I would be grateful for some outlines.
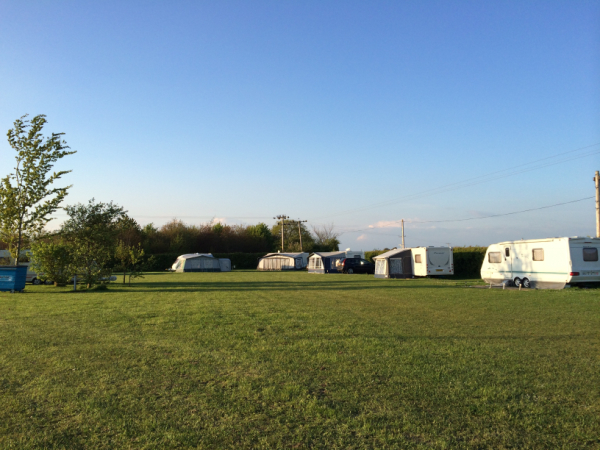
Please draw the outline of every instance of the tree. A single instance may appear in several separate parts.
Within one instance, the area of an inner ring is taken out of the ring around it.
[[[267,251],[271,251],[275,248],[275,244],[273,235],[271,231],[267,225],[261,222],[256,225],[250,226],[247,227],[247,234],[253,238],[258,240],[263,241],[266,247]]]
[[[61,240],[53,241],[38,239],[32,243],[31,249],[32,251],[32,267],[35,272],[43,274],[43,279],[54,281],[56,285],[64,285],[73,277],[74,273],[73,258],[71,246]]]
[[[125,284],[126,278],[126,274],[129,273],[129,285],[131,285],[131,281],[132,275],[134,278],[141,276],[139,265],[144,257],[144,251],[139,243],[136,245],[130,245],[121,240],[120,239],[115,251],[115,258],[120,262],[120,266],[123,271],[123,284]]]
[[[315,225],[312,226],[312,230],[316,237],[315,244],[315,248],[317,248],[321,251],[338,251],[340,243],[338,239],[339,235],[335,230],[334,224],[332,222],[331,224]]]
[[[301,251],[298,226],[297,222],[285,223],[284,246],[285,251],[292,252],[297,252]],[[302,251],[307,252],[313,251],[314,243],[314,238],[304,224],[305,223],[300,223],[300,227],[302,239]],[[272,227],[272,236],[279,236],[279,238],[276,242],[276,249],[281,251],[281,224],[279,223]]]
[[[118,219],[116,224],[116,228],[118,236],[118,240],[123,241],[126,245],[131,246],[137,245],[141,243],[143,237],[142,230],[140,226],[135,219],[131,218],[127,214],[123,214],[123,216]]]
[[[14,128],[9,130],[7,134],[9,144],[17,152],[15,171],[0,181],[0,233],[17,265],[24,238],[28,239],[33,235],[41,233],[46,223],[52,219],[50,215],[55,212],[66,196],[70,186],[60,188],[52,187],[52,183],[71,171],[62,171],[50,173],[54,163],[65,156],[75,153],[75,151],[69,151],[65,141],[61,138],[64,133],[52,133],[51,137],[43,138],[42,130],[47,121],[44,115],[39,115],[29,121],[26,114],[14,122]]]
[[[120,207],[112,203],[97,203],[92,198],[87,205],[81,204],[66,207],[65,209],[69,217],[63,224],[61,230],[62,236],[66,238],[71,246],[74,259],[74,265],[76,273],[82,275],[88,288],[97,283],[100,277],[109,275],[110,271],[106,266],[113,254],[117,243],[118,227],[118,221],[125,215],[125,211]]]

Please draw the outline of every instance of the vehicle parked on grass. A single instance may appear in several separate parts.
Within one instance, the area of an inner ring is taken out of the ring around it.
[[[492,245],[488,247],[481,269],[481,276],[487,283],[494,284],[508,283],[518,287],[548,289],[560,289],[572,286],[600,285],[600,264],[598,256],[600,252],[600,238],[564,237],[532,240],[508,241]]]
[[[362,258],[346,258],[339,261],[337,268],[338,272],[341,272],[347,274],[359,273],[363,273],[374,274],[375,268],[374,263]]]

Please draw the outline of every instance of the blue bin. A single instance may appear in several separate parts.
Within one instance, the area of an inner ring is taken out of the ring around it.
[[[16,291],[14,292],[22,291],[25,287],[27,271],[27,266],[0,266],[0,291]]]

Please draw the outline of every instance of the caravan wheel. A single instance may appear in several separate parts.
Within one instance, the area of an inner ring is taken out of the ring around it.
[[[523,288],[531,288],[531,284],[529,279],[528,278],[524,278],[522,281],[522,284]]]
[[[519,279],[518,277],[513,280],[515,287],[520,287],[522,282],[520,278]]]
[[[41,285],[42,283],[41,279],[35,278],[32,280],[32,284],[35,285]]]

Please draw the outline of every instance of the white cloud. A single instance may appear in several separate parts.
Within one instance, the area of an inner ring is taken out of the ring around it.
[[[214,217],[212,220],[212,224],[221,223],[221,224],[225,224],[226,222],[226,218],[224,218]]]
[[[356,240],[359,241],[367,239],[367,235],[363,234],[359,236],[358,236]]]

